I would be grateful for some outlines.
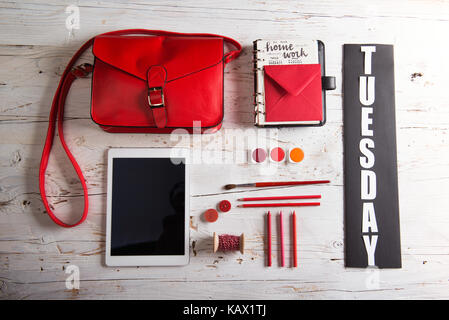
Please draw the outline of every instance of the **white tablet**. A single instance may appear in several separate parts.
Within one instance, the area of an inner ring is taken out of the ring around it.
[[[109,149],[108,156],[107,202],[106,251],[106,266],[155,266],[186,265],[189,261],[189,150],[176,148],[132,149],[124,148],[122,149]]]

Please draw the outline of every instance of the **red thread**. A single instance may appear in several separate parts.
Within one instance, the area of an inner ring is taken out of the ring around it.
[[[240,236],[237,236],[226,234],[222,235],[219,235],[219,245],[218,249],[222,251],[235,251],[240,249]]]

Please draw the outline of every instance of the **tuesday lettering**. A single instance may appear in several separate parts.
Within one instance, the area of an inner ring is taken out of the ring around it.
[[[359,144],[359,148],[361,155],[359,159],[361,168],[361,192],[360,196],[362,201],[362,235],[368,259],[368,266],[375,266],[375,254],[379,232],[377,224],[374,202],[376,198],[377,189],[376,172],[372,170],[375,163],[375,152],[374,154],[375,145],[372,138],[374,134],[372,126],[373,124],[373,111],[375,99],[375,76],[372,75],[372,56],[376,51],[376,46],[362,46],[361,50],[364,54],[364,74],[359,77],[359,100],[361,104],[361,139]]]

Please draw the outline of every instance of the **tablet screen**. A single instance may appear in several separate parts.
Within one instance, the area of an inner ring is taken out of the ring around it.
[[[161,158],[113,158],[111,222],[111,256],[167,255],[184,255],[185,239],[185,166],[181,159]]]

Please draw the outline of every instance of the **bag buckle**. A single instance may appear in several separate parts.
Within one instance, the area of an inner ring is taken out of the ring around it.
[[[150,87],[148,90],[148,101],[149,105],[151,108],[155,108],[164,107],[165,100],[164,102],[164,100],[163,87]],[[159,91],[160,93],[160,101],[162,102],[156,103],[152,103],[151,98],[151,94]]]

